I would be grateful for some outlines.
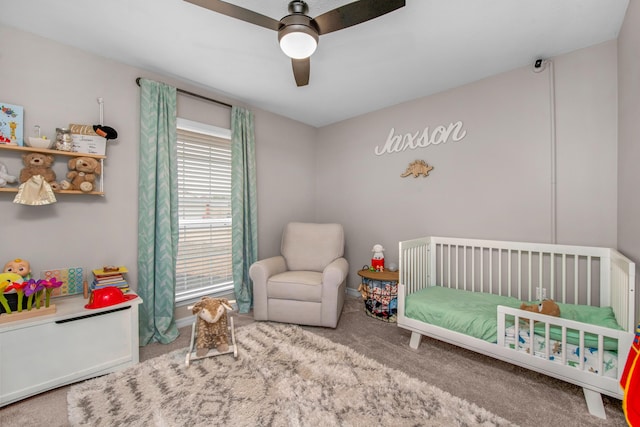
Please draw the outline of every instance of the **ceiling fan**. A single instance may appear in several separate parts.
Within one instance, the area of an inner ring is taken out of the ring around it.
[[[278,20],[222,0],[185,0],[185,1],[222,14],[273,30],[278,32],[278,38],[281,48],[287,56],[291,58],[294,76],[298,87],[307,85],[309,81],[310,69],[310,58],[317,46],[319,36],[371,20],[405,6],[405,0],[362,0],[349,3],[312,18],[307,15],[308,9],[306,2],[299,0],[290,1],[288,8],[289,14]]]

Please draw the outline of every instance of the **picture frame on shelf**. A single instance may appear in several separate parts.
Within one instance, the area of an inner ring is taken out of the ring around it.
[[[24,107],[8,103],[0,102],[0,144],[23,146],[24,130]]]

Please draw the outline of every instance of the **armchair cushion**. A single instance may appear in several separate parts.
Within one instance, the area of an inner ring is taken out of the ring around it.
[[[334,260],[343,256],[344,250],[344,240],[343,227],[339,224],[322,224],[293,222],[286,225],[282,238],[281,253],[285,258],[288,270],[301,270],[322,272],[326,266]]]
[[[322,274],[317,272],[307,271],[288,271],[273,276],[268,280],[267,287],[267,294],[268,298],[274,298],[304,301],[322,302]]]

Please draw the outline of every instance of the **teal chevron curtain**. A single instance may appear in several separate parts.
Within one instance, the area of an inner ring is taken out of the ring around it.
[[[169,343],[177,338],[178,331],[174,318],[175,284],[175,270],[178,245],[178,213],[176,130],[176,89],[164,84],[140,78],[140,130],[138,196],[138,284],[137,291],[143,301],[140,309],[139,324],[140,344],[145,345],[152,342]]]
[[[236,299],[240,313],[246,313],[250,310],[253,300],[252,284],[248,274],[250,265],[257,260],[257,208],[256,183],[254,121],[253,113],[245,109],[233,106],[232,111],[231,133],[232,133],[232,256],[234,287]]]

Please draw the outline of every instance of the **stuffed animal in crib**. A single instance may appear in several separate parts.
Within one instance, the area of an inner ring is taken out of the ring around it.
[[[217,349],[221,353],[229,350],[228,339],[228,330],[227,315],[226,310],[233,310],[226,298],[213,298],[205,296],[193,306],[192,313],[197,316],[196,356],[203,357],[213,348]]]
[[[558,305],[553,300],[549,299],[545,299],[538,304],[528,304],[522,303],[520,307],[521,310],[531,311],[531,312],[553,316],[558,317],[560,316],[560,309]]]

